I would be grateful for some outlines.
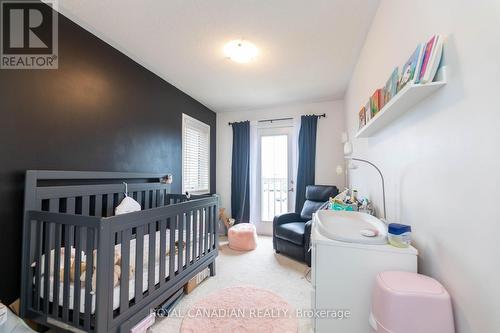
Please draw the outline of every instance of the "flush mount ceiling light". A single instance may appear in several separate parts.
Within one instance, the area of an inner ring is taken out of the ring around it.
[[[224,45],[224,53],[226,57],[238,63],[247,63],[255,59],[258,53],[257,47],[252,43],[248,41],[242,40],[233,40]]]

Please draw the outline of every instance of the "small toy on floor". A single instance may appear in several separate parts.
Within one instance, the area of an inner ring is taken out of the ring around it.
[[[227,229],[228,229],[234,225],[235,223],[235,219],[231,218],[226,214],[225,209],[226,208],[220,208],[219,213],[219,220],[221,220],[224,224]]]

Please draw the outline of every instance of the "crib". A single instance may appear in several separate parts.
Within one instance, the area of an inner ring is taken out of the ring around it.
[[[214,195],[190,199],[184,195],[170,193],[170,187],[164,174],[98,172],[51,171],[27,171],[26,176],[22,256],[21,305],[20,315],[57,330],[80,332],[127,332],[179,290],[190,279],[208,266],[211,275],[215,275],[215,260],[218,253],[218,197]],[[124,181],[128,188],[128,195],[141,204],[141,211],[115,216],[113,211],[125,196]],[[117,269],[114,263],[116,253],[120,253],[121,259]],[[118,270],[122,272],[117,284],[115,274]]]

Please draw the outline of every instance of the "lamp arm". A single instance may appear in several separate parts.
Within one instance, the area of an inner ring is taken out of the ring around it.
[[[377,166],[371,162],[363,159],[349,157],[346,159],[350,160],[362,162],[366,163],[370,165],[376,169],[379,174],[381,178],[382,185],[383,203],[383,208],[384,220],[386,220],[386,207],[385,188],[385,182],[383,174]]]

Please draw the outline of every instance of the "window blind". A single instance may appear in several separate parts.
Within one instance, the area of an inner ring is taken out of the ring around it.
[[[183,192],[188,192],[198,194],[209,193],[210,188],[209,179],[210,153],[210,126],[187,115],[183,114],[183,140],[182,144],[183,166]]]

